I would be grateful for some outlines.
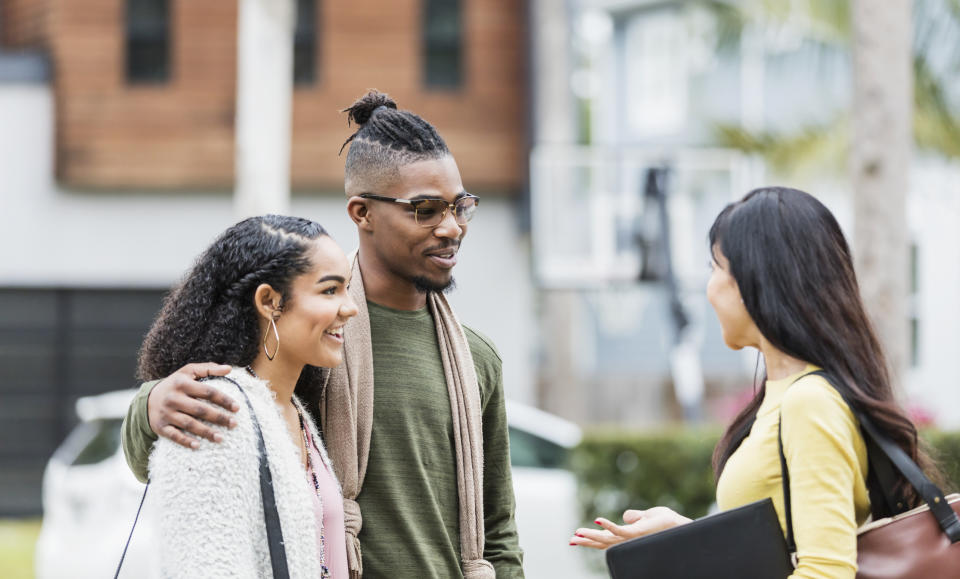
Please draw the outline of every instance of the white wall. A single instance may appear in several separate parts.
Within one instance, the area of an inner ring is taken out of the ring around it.
[[[49,87],[41,85],[1,85],[0,90],[0,276],[0,286],[165,287],[175,282],[213,238],[236,220],[232,198],[224,193],[185,192],[171,193],[129,192],[118,193],[65,191],[56,185],[53,175],[53,96]],[[519,230],[515,201],[485,197],[465,240],[456,272],[458,288],[451,298],[462,321],[490,337],[497,345],[504,360],[504,381],[508,397],[525,402],[534,400],[534,335],[533,288],[529,265],[529,244]],[[292,213],[320,221],[347,252],[355,247],[357,235],[345,212],[345,199],[338,195],[293,198]]]
[[[915,163],[911,176],[911,194],[908,198],[908,218],[913,240],[918,245],[917,290],[913,305],[919,324],[917,365],[906,374],[906,390],[910,400],[932,414],[938,427],[954,429],[960,428],[960,382],[957,378],[956,365],[960,349],[960,225],[960,166],[922,160]]]

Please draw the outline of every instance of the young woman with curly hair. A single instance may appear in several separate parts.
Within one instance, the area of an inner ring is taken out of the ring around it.
[[[149,461],[150,482],[159,508],[159,544],[163,576],[260,577],[273,575],[260,490],[258,438],[255,423],[259,424],[271,473],[290,576],[347,578],[343,507],[340,489],[315,423],[300,398],[316,399],[320,388],[318,368],[337,366],[342,360],[343,326],[358,310],[346,291],[351,273],[345,254],[320,225],[302,218],[269,215],[247,219],[226,230],[201,256],[181,284],[169,294],[140,351],[139,376],[146,381],[162,378],[189,363],[216,359],[232,367],[226,376],[207,379],[204,385],[230,398],[237,408],[235,428],[214,425],[220,444],[197,437],[188,448],[161,437]]]

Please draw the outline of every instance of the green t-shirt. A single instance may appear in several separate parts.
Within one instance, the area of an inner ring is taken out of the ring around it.
[[[451,411],[434,322],[428,310],[399,311],[368,302],[371,327],[374,374],[374,412],[369,459],[363,487],[357,499],[364,519],[360,536],[365,577],[425,577],[443,579],[462,577],[460,565],[459,516]],[[485,558],[493,564],[498,578],[523,577],[522,557],[517,538],[500,356],[485,337],[465,327],[480,387],[483,418]],[[154,383],[146,383],[133,402],[123,429],[123,445],[131,468],[142,481],[146,479],[148,454],[155,436],[149,428],[146,411],[147,396]]]

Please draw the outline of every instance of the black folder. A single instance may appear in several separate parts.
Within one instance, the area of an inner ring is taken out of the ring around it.
[[[783,579],[793,572],[793,566],[772,500],[767,498],[737,508],[712,514],[683,525],[640,538],[626,541],[606,549],[606,559],[611,578],[617,579]]]

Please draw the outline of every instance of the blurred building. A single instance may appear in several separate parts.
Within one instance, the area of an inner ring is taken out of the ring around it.
[[[720,30],[698,2],[679,0],[326,0],[297,0],[294,61],[291,212],[319,220],[348,251],[357,239],[343,207],[341,144],[352,132],[340,111],[370,87],[383,90],[439,127],[458,160],[466,188],[482,196],[482,207],[463,246],[453,300],[464,322],[492,337],[502,351],[507,395],[583,423],[649,425],[682,418],[725,420],[754,375],[756,353],[728,351],[705,298],[708,227],[723,205],[752,187],[782,179],[755,157],[714,146],[717,122],[769,130],[826,121],[850,103],[849,70],[842,62],[826,70],[815,67],[817,56],[788,34],[750,30],[733,49],[718,50]],[[0,0],[0,376],[0,514],[37,513],[42,465],[73,421],[73,401],[79,395],[133,386],[136,349],[165,291],[215,235],[234,222],[237,3],[176,0]],[[943,377],[960,345],[960,307],[953,296],[960,285],[959,169],[938,159],[918,156],[911,180],[913,363],[905,385],[910,402],[926,407],[943,427],[960,425],[960,393]],[[853,219],[847,182],[825,173],[802,186],[820,195],[848,231]],[[659,223],[657,200],[645,194],[649,170],[668,167],[664,185],[667,222]],[[677,303],[687,323],[679,333]],[[670,276],[661,257],[670,254]]]
[[[238,2],[190,2],[186,0],[0,0],[0,248],[0,496],[0,515],[38,513],[40,506],[39,480],[46,460],[74,422],[73,403],[78,396],[134,386],[136,352],[164,293],[215,235],[237,220],[231,198],[234,180]],[[503,353],[507,396],[530,402],[533,396],[533,300],[524,223],[528,141],[526,5],[520,0],[357,0],[351,1],[299,0],[295,33],[291,212],[321,221],[347,251],[356,245],[356,232],[344,209],[341,144],[353,131],[340,111],[372,87],[388,92],[401,106],[418,112],[438,128],[457,158],[466,188],[482,197],[482,207],[463,246],[453,300],[463,321],[493,338]]]
[[[719,94],[725,87],[690,87],[687,69],[676,65],[699,41],[686,30],[659,25],[660,16],[673,2],[560,3],[534,2],[543,12],[534,20],[534,134],[531,160],[534,260],[543,311],[540,320],[544,363],[540,377],[540,395],[544,408],[581,421],[641,426],[683,419],[724,420],[734,395],[750,385],[756,357],[728,351],[719,338],[719,326],[703,295],[708,257],[706,234],[712,219],[726,203],[760,180],[761,166],[738,152],[716,148],[702,133],[714,99],[736,109],[736,95]],[[646,193],[649,170],[667,168],[663,187],[666,222],[660,222],[660,208]],[[721,83],[731,71],[721,68],[714,74]]]
[[[54,65],[57,178],[62,185],[78,188],[230,188],[233,181],[233,130],[236,96],[237,36],[237,3],[172,0],[46,0],[47,10],[42,34]],[[335,114],[372,86],[388,91],[404,107],[421,113],[442,129],[452,149],[457,153],[465,180],[479,192],[515,193],[523,187],[525,176],[525,102],[522,3],[515,0],[476,2],[409,0],[396,2],[299,0],[295,40],[292,175],[295,189],[337,190],[342,184],[342,159],[335,155],[346,129],[343,115]]]
[[[755,370],[756,352],[726,352],[714,315],[703,296],[709,256],[706,244],[707,229],[723,205],[759,185],[786,183],[809,190],[826,202],[851,238],[853,220],[851,192],[845,169],[830,166],[843,150],[827,150],[820,167],[803,178],[781,175],[758,159],[737,152],[716,150],[718,125],[724,124],[773,134],[836,122],[852,104],[852,75],[847,57],[831,58],[788,26],[742,27],[735,42],[727,40],[714,3],[682,0],[582,0],[562,5],[538,2],[566,32],[567,42],[544,33],[533,54],[551,49],[562,56],[549,67],[535,69],[534,101],[549,88],[552,107],[535,107],[534,126],[550,126],[550,132],[534,130],[531,193],[535,216],[545,213],[576,224],[577,243],[562,245],[562,228],[534,220],[534,262],[546,306],[542,322],[554,344],[544,350],[551,361],[542,373],[545,407],[579,419],[640,423],[681,416],[674,369],[669,363],[674,325],[663,281],[637,283],[644,265],[636,235],[643,229],[643,174],[648,168],[662,165],[674,168],[668,200],[673,267],[699,344],[705,414],[721,419],[738,393],[749,388]],[[960,426],[960,393],[945,376],[960,346],[960,313],[955,296],[960,284],[960,240],[953,224],[960,220],[960,166],[933,155],[917,153],[911,170],[908,214],[911,242],[911,364],[905,379],[904,403],[943,428]]]

